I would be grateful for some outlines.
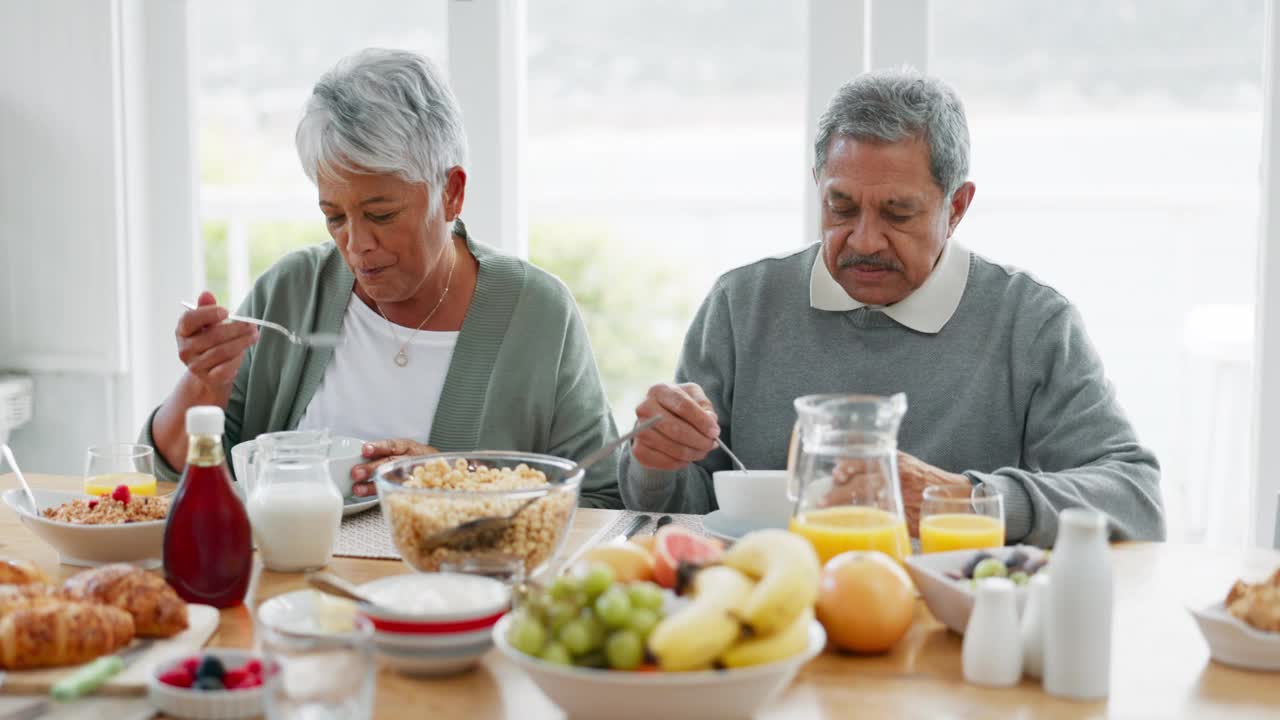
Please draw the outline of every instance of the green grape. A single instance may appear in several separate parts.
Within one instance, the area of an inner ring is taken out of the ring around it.
[[[546,645],[539,656],[544,661],[560,665],[572,665],[572,658],[564,645],[553,641]]]
[[[662,589],[656,584],[649,582],[633,583],[628,589],[628,595],[633,607],[652,610],[658,613],[663,607],[665,598]]]
[[[610,667],[619,670],[632,670],[639,666],[644,659],[643,643],[639,635],[632,630],[620,630],[612,633],[606,642],[605,649],[605,654]]]
[[[615,575],[611,567],[602,563],[597,563],[592,565],[582,580],[582,589],[586,592],[588,597],[593,600],[610,589],[615,580]]]
[[[1009,578],[1015,585],[1024,586],[1029,582],[1029,577],[1027,573],[1020,571],[1011,574]]]
[[[587,622],[579,618],[568,622],[560,629],[558,637],[559,643],[575,657],[586,653],[593,648],[593,639],[592,632]]]
[[[614,588],[597,598],[594,606],[596,613],[608,628],[615,629],[625,626],[632,610],[631,602],[627,593],[620,588]]]
[[[660,620],[659,616],[655,611],[645,608],[633,610],[631,614],[626,627],[636,633],[643,639],[647,639],[650,633]]]
[[[582,588],[576,579],[566,576],[560,576],[553,581],[548,591],[549,596],[553,599],[560,600],[566,600],[570,598]]]
[[[608,662],[605,654],[603,650],[594,650],[586,654],[575,657],[574,662],[575,666],[604,669],[608,668]]]
[[[978,563],[974,569],[973,576],[976,581],[990,577],[1006,577],[1008,572],[1004,563],[1000,560],[996,558],[987,558]]]
[[[521,652],[533,656],[538,656],[542,650],[547,638],[546,630],[540,622],[531,616],[523,615],[515,620],[509,632],[508,639],[512,646]]]
[[[579,619],[584,622],[590,635],[590,648],[602,648],[604,643],[607,632],[607,628],[601,620],[590,608],[585,608],[579,615]]]
[[[553,633],[557,633],[570,621],[576,618],[580,609],[568,602],[560,601],[553,602],[546,606],[543,615],[544,622]]]

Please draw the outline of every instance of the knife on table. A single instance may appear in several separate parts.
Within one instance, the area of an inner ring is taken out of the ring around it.
[[[77,670],[70,675],[54,684],[51,689],[51,695],[55,700],[64,701],[74,700],[84,695],[91,693],[120,672],[130,663],[149,649],[155,643],[154,639],[145,639],[132,647],[112,655],[98,658]]]
[[[635,517],[620,534],[613,538],[613,542],[625,542],[637,533],[648,523],[651,518],[648,514],[642,514]]]

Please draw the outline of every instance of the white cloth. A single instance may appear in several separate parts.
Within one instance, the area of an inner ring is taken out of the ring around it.
[[[397,326],[393,329],[388,321],[368,306],[353,293],[344,317],[338,345],[321,381],[298,426],[300,430],[328,429],[331,434],[349,436],[371,441],[393,438],[407,438],[428,444],[435,414],[458,337],[458,332],[434,332]],[[407,339],[408,365],[401,367],[395,363],[395,356]]]
[[[923,284],[901,301],[888,306],[875,306],[895,321],[918,332],[935,334],[943,328],[956,311],[967,284],[970,264],[970,251],[952,240],[948,240],[937,264]],[[851,297],[831,275],[824,262],[820,251],[811,270],[810,303],[812,308],[825,311],[846,312],[868,306]]]

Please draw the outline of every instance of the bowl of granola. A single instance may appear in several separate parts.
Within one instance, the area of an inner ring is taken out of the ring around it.
[[[523,575],[533,577],[549,567],[562,547],[577,506],[583,471],[575,462],[553,456],[514,452],[460,452],[408,458],[383,465],[374,475],[382,510],[398,552],[407,564],[420,572],[436,572],[444,565],[457,565],[469,559],[504,559],[523,566]],[[457,541],[437,546],[441,532],[478,519],[513,515],[510,525],[499,531],[467,536]]]
[[[128,562],[148,567],[158,567],[162,556],[163,538],[169,506],[169,497],[131,495],[123,485],[112,495],[95,497],[75,492],[32,489],[39,509],[33,507],[22,488],[3,492],[3,500],[17,515],[21,523],[56,550],[65,565],[93,566],[118,562]]]

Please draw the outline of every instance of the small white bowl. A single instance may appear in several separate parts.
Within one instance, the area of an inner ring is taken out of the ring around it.
[[[1222,603],[1218,602],[1202,608],[1188,608],[1195,619],[1209,647],[1212,659],[1222,664],[1251,670],[1266,671],[1280,671],[1280,632],[1263,632],[1232,616]]]
[[[734,520],[762,527],[786,528],[792,515],[793,504],[787,497],[787,471],[754,470],[742,471],[732,470],[713,472],[713,485],[718,506],[725,516]]]
[[[374,636],[375,642],[381,646],[398,649],[422,651],[447,650],[472,646],[481,643],[490,643],[492,626],[473,631],[434,635],[414,633],[395,633],[375,631]]]
[[[360,592],[379,606],[360,605],[361,613],[367,616],[377,630],[404,633],[450,634],[490,627],[510,607],[510,589],[502,581],[487,577],[462,573],[434,572],[388,576],[359,585]],[[450,630],[440,625],[457,624],[465,626]]]
[[[256,717],[264,713],[265,686],[242,690],[200,691],[174,687],[161,682],[158,677],[172,669],[184,658],[177,658],[170,661],[158,664],[152,671],[148,683],[148,698],[154,707],[169,716],[194,720],[233,720]],[[200,656],[214,655],[228,668],[239,667],[257,656],[245,651],[203,649],[199,651]]]
[[[512,615],[507,615],[494,629],[494,642],[502,654],[522,668],[547,697],[573,718],[610,718],[614,720],[693,720],[751,717],[786,688],[800,668],[824,649],[827,637],[821,625],[816,620],[810,626],[808,647],[800,654],[778,662],[738,669],[689,672],[631,672],[569,667],[548,663],[521,653],[507,643],[506,636]]]
[[[491,638],[485,638],[480,642],[460,647],[423,650],[408,649],[385,644],[384,639],[375,635],[375,652],[383,664],[403,674],[418,677],[438,676],[456,674],[470,669],[480,662],[482,658],[493,646]]]
[[[118,562],[127,562],[149,567],[158,567],[163,553],[163,539],[166,520],[106,525],[84,525],[50,520],[35,513],[24,491],[19,488],[3,492],[3,500],[19,517],[20,522],[56,550],[63,564],[88,567]],[[55,507],[69,501],[89,497],[83,493],[38,489],[32,489],[40,508]]]
[[[966,581],[958,581],[946,576],[948,571],[961,572],[968,561],[978,552],[985,552],[1003,561],[1015,551],[1020,550],[1034,559],[1041,556],[1045,552],[1038,547],[1021,545],[977,550],[959,550],[936,553],[910,555],[905,560],[905,567],[934,617],[958,634],[964,634],[973,607],[974,597]],[[1027,587],[1015,587],[1015,596],[1019,618],[1026,603]]]

